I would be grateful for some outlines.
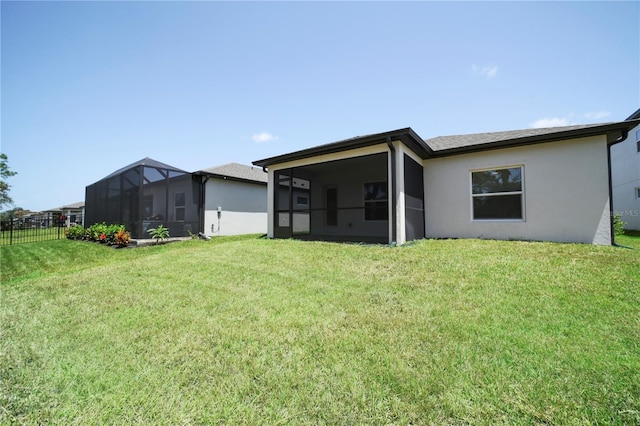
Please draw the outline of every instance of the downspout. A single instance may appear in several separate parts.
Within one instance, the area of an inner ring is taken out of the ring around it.
[[[615,239],[614,216],[613,201],[612,176],[611,153],[611,147],[615,144],[624,141],[628,136],[628,131],[622,131],[622,135],[612,144],[607,144],[607,161],[608,169],[607,167],[608,177],[608,186],[609,194],[610,210],[609,214],[610,223],[611,245],[613,246],[617,246]]]
[[[390,150],[391,170],[391,206],[392,204],[391,216],[392,226],[391,243],[395,243],[397,239],[396,220],[396,178],[396,152],[395,148],[392,143],[390,135],[387,138],[387,144]]]

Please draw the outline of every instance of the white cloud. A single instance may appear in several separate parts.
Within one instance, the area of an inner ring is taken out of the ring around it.
[[[472,66],[472,71],[475,73],[485,77],[486,79],[490,79],[496,77],[498,71],[498,67],[496,66],[489,66],[479,67],[474,64]]]
[[[553,127],[568,126],[587,123],[600,120],[603,118],[611,115],[611,113],[606,111],[599,111],[595,112],[591,112],[580,114],[571,113],[566,117],[555,117],[538,119],[530,124],[530,128],[542,128]]]
[[[611,115],[611,113],[606,111],[600,111],[596,112],[592,112],[586,113],[584,115],[587,119],[594,120],[603,119],[601,118],[607,117]]]
[[[569,122],[567,118],[543,118],[538,120],[537,120],[530,124],[530,128],[542,128],[553,127],[568,126]]]
[[[270,133],[265,131],[257,134],[253,134],[252,137],[253,141],[257,143],[263,143],[273,141],[278,139],[278,136],[275,136]]]

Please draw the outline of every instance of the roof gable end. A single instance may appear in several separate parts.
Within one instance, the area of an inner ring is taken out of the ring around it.
[[[268,175],[260,168],[244,165],[237,163],[231,163],[223,165],[209,168],[198,171],[196,174],[222,178],[229,178],[246,181],[254,182],[267,183],[268,179]]]

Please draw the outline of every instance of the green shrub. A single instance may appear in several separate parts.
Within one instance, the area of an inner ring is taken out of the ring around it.
[[[107,244],[112,246],[125,247],[130,243],[130,235],[126,229],[125,225],[117,224],[112,224],[108,225],[104,222],[94,224],[85,229],[79,225],[74,225],[65,230],[65,235],[68,239],[72,239],[76,240],[81,239],[85,239],[89,241],[95,241]]]
[[[125,226],[123,225],[112,224],[107,226],[105,232],[104,231],[105,237],[105,242],[110,245],[116,245],[116,237],[115,237],[118,232],[122,230],[125,230]]]
[[[75,240],[83,239],[85,235],[85,229],[80,225],[73,225],[65,230],[65,234],[66,238],[70,239]]]
[[[165,239],[169,238],[170,234],[169,233],[169,229],[163,226],[163,225],[159,225],[157,226],[159,227],[150,229],[147,231],[151,236],[152,238],[156,239],[156,242],[159,242]]]
[[[97,223],[92,225],[88,227],[85,234],[85,239],[92,241],[106,241],[106,237],[107,227],[106,223],[102,222],[103,223]]]
[[[616,236],[624,235],[625,232],[624,228],[627,223],[621,220],[621,214],[614,214],[613,217],[613,225],[615,237]]]
[[[125,247],[128,245],[130,241],[130,236],[129,234],[125,229],[123,225],[114,235],[114,242],[116,246],[121,247]]]

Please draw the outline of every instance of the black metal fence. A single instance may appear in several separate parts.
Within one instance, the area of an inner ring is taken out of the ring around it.
[[[0,222],[0,246],[17,244],[60,239],[65,238],[65,230],[67,226],[71,226],[76,224],[83,225],[82,215],[73,215],[69,217],[57,215],[28,215],[30,216],[8,218]]]

